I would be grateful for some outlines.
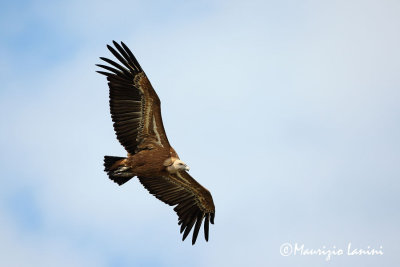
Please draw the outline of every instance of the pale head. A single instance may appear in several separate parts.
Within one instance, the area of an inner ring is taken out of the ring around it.
[[[184,162],[178,159],[174,161],[172,165],[176,170],[182,170],[189,171],[190,169]]]
[[[184,162],[177,158],[173,157],[171,157],[164,161],[164,166],[166,166],[169,173],[176,173],[177,171],[182,170],[189,171],[190,168]]]

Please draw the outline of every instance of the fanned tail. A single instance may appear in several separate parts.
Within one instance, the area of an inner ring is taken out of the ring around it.
[[[130,167],[124,166],[123,162],[126,158],[122,157],[106,156],[104,158],[104,167],[105,167],[104,171],[108,174],[109,178],[115,182],[119,185],[121,185],[125,183],[131,179],[134,175],[131,171]]]

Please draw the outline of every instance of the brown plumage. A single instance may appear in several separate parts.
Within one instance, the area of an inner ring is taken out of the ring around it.
[[[113,55],[119,60],[120,64],[106,58],[99,58],[112,66],[102,65],[96,65],[110,72],[96,71],[107,77],[109,87],[110,105],[110,110],[114,128],[118,140],[128,153],[127,158],[119,157],[105,156],[104,161],[105,170],[111,180],[121,185],[136,176],[146,189],[157,198],[167,204],[173,206],[179,218],[180,230],[184,241],[194,225],[192,244],[196,242],[199,230],[203,221],[205,238],[208,242],[209,230],[209,222],[214,223],[215,209],[211,194],[186,172],[188,168],[186,164],[181,161],[175,151],[170,145],[165,132],[161,116],[160,101],[149,80],[129,48],[121,41],[121,45],[113,41],[116,51],[112,46],[107,46]]]

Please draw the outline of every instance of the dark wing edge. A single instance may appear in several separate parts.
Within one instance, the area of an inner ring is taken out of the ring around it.
[[[110,104],[110,110],[114,128],[118,139],[121,144],[129,153],[134,154],[139,143],[137,139],[143,129],[142,125],[145,101],[144,96],[134,84],[134,80],[139,74],[144,73],[141,67],[131,51],[122,41],[120,46],[117,42],[113,41],[113,43],[118,52],[108,44],[107,47],[114,56],[118,59],[121,65],[107,58],[101,57],[99,58],[112,66],[97,64],[95,65],[108,71],[109,72],[97,71],[97,72],[106,76],[108,81]]]
[[[140,150],[146,148],[146,144],[150,143],[166,147],[170,147],[163,124],[161,114],[160,101],[149,80],[131,51],[122,41],[120,46],[117,42],[112,41],[116,49],[107,44],[107,47],[114,56],[118,59],[119,63],[103,57],[99,58],[111,66],[98,64],[96,65],[108,71],[96,71],[106,76],[110,90],[110,109],[114,128],[118,140],[130,154],[135,154]]]
[[[183,171],[181,171],[175,175],[164,176],[155,178],[138,177],[140,181],[147,190],[158,199],[171,206],[175,206],[174,209],[178,216],[178,225],[181,225],[180,229],[180,233],[183,233],[182,241],[184,241],[194,226],[192,241],[192,246],[196,242],[199,231],[204,219],[204,230],[205,240],[208,241],[209,237],[209,223],[214,224],[215,208],[212,197],[209,191],[196,182],[189,174]]]

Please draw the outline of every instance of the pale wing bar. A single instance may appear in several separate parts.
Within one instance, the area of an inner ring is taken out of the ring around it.
[[[179,218],[178,224],[181,225],[180,232],[183,232],[183,236],[182,240],[185,240],[194,225],[192,240],[192,244],[195,244],[201,225],[204,219],[204,233],[206,241],[208,241],[209,235],[209,223],[214,223],[215,210],[211,195],[207,190],[196,193],[166,177],[149,178],[147,177],[138,177],[140,181],[148,191],[160,200],[171,206],[177,205],[174,209]],[[206,206],[202,204],[205,201],[210,204]],[[200,201],[200,197],[204,200]]]
[[[109,93],[110,101],[110,108],[115,132],[119,141],[129,153],[134,154],[139,143],[138,137],[143,128],[142,123],[144,114],[145,99],[142,93],[134,84],[134,80],[137,74],[144,72],[132,53],[129,49],[122,41],[120,46],[117,42],[112,41],[118,52],[113,47],[106,45],[110,51],[119,61],[122,65],[103,57],[99,58],[113,67],[99,64],[96,65],[110,72],[96,71],[99,73],[107,76],[108,84],[110,89]]]

